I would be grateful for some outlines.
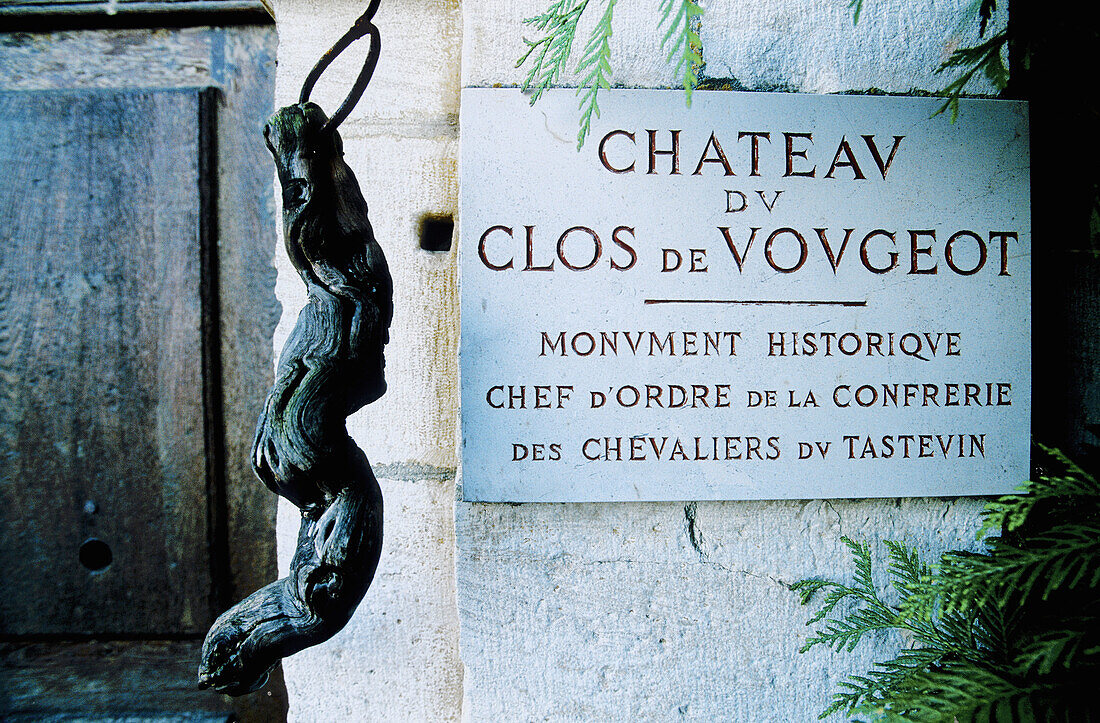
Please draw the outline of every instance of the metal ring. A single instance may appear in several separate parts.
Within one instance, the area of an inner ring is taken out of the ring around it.
[[[337,56],[358,39],[366,35],[370,35],[370,49],[359,74],[348,95],[337,110],[323,126],[323,132],[333,132],[346,118],[362,96],[372,76],[378,61],[380,50],[380,37],[379,30],[371,21],[380,4],[380,0],[372,0],[367,9],[356,21],[353,25],[329,50],[324,53],[305,79],[299,97],[299,103],[307,102],[316,82]]]

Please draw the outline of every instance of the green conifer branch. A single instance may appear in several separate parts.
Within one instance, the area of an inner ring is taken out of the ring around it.
[[[958,49],[934,72],[942,73],[948,70],[962,68],[962,73],[937,93],[946,99],[932,117],[950,110],[952,124],[957,120],[960,100],[967,85],[980,71],[1000,91],[1006,89],[1009,77],[1008,70],[1002,59],[1002,52],[1009,40],[1007,28],[977,45]],[[979,18],[979,37],[984,37],[989,23],[997,7],[996,0],[976,0],[969,11]],[[854,24],[858,24],[865,0],[849,0],[848,7],[852,11]]]
[[[532,65],[522,87],[524,91],[531,91],[531,105],[538,101],[543,92],[554,84],[559,78],[571,53],[578,22],[590,0],[554,0],[544,13],[524,20],[523,22],[546,34],[534,41],[522,38],[528,49],[515,64],[518,68],[531,59]]]
[[[609,88],[612,69],[610,63],[611,54],[610,41],[612,34],[612,19],[616,0],[606,0],[605,10],[600,20],[594,28],[583,51],[577,70],[585,73],[582,83],[577,92],[582,95],[580,103],[581,117],[578,135],[578,150],[582,147],[590,129],[593,114],[598,118],[600,114],[597,100],[598,90]]]
[[[989,538],[996,555],[955,552],[945,554],[936,584],[928,593],[941,599],[946,610],[964,610],[973,605],[980,605],[1000,596],[1017,601],[1037,595],[1045,600],[1056,590],[1072,589],[1080,585],[1095,587],[1100,583],[1100,527],[1093,524],[1070,524],[1058,526],[1043,534],[1030,537],[1027,547],[1019,547],[999,538]]]
[[[895,605],[881,600],[873,584],[869,546],[843,538],[853,557],[853,585],[814,578],[793,584],[804,605],[825,593],[809,624],[819,626],[803,647],[803,652],[821,643],[837,650],[848,650],[876,629],[903,632],[911,646],[863,674],[850,676],[833,696],[822,717],[841,711],[876,721],[1087,721],[1100,716],[1100,702],[1087,681],[1100,680],[1100,485],[1094,477],[1053,450],[1038,449],[1047,472],[1025,486],[1022,494],[1002,496],[986,507],[985,519],[1000,522],[1006,536],[985,538],[986,553],[950,551],[936,567],[923,564],[914,550],[900,543],[886,542],[892,588],[901,601]]]
[[[1069,629],[1051,630],[1038,636],[1023,649],[1015,660],[1015,669],[1018,674],[1045,676],[1072,668],[1079,665],[1097,666],[1100,653],[1100,630],[1088,629],[1088,625],[1096,621],[1077,617],[1065,622],[1070,623]]]
[[[976,46],[961,48],[955,51],[935,72],[941,73],[950,69],[961,68],[965,69],[959,76],[940,91],[939,95],[946,97],[945,103],[932,115],[938,115],[950,109],[952,123],[958,118],[959,102],[966,86],[979,71],[999,90],[1004,90],[1008,82],[1008,70],[1002,59],[1002,50],[1008,41],[1008,32],[1004,30]]]
[[[849,9],[852,10],[853,16],[853,24],[858,25],[859,18],[863,7],[863,0],[849,0]]]
[[[667,24],[668,28],[663,36],[661,45],[668,53],[666,61],[670,63],[676,61],[674,72],[680,76],[686,103],[690,108],[692,93],[699,81],[698,74],[703,65],[702,54],[702,44],[697,31],[699,20],[704,12],[696,0],[662,0],[660,7],[662,17],[658,27]]]
[[[588,7],[590,0],[553,0],[544,12],[522,21],[542,34],[534,40],[523,37],[525,50],[516,63],[516,67],[530,66],[521,89],[529,94],[532,105],[540,99],[544,91],[558,83],[567,66],[580,20]],[[657,31],[667,24],[668,28],[662,37],[661,48],[667,53],[666,62],[672,63],[684,89],[686,102],[689,106],[703,66],[701,40],[699,34],[700,21],[704,11],[697,0],[662,0]],[[612,23],[616,0],[604,0],[604,12],[594,28],[583,50],[576,69],[582,76],[578,88],[580,117],[578,135],[578,150],[590,132],[593,117],[599,118],[598,98],[600,89],[610,89]]]

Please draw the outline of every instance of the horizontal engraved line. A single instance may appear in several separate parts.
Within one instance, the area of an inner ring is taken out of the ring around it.
[[[867,306],[867,301],[839,300],[747,300],[725,299],[644,299],[644,305],[665,304],[714,304],[737,305],[790,305],[813,306],[832,306],[863,307]]]

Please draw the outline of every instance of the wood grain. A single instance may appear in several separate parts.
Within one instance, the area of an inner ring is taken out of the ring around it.
[[[157,711],[167,719],[169,714],[183,715],[207,712],[197,720],[226,720],[229,707],[221,696],[194,689],[192,662],[198,653],[198,641],[147,641],[139,643],[119,642],[78,642],[62,644],[0,644],[0,713],[5,721],[20,720],[20,714],[40,722],[52,714],[71,714],[93,717],[98,721],[100,715],[112,714],[121,718],[127,713],[134,714]]]
[[[0,555],[5,596],[0,599],[0,633],[7,635],[80,634],[169,635],[199,632],[212,619],[200,346],[199,90],[163,91],[0,92],[0,216],[10,224],[0,255],[0,360],[4,399],[0,422]],[[81,564],[79,550],[92,537],[110,546],[112,561],[96,572]]]
[[[206,636],[198,672],[201,683],[233,696],[258,690],[281,658],[328,640],[346,625],[373,579],[382,547],[383,499],[369,462],[347,433],[344,420],[351,414],[381,397],[386,391],[384,350],[393,313],[392,280],[386,260],[368,217],[368,209],[354,174],[343,159],[342,140],[319,105],[303,102],[277,110],[264,128],[264,137],[274,158],[282,191],[286,251],[306,286],[308,299],[281,353],[275,380],[259,420],[251,458],[256,474],[268,488],[297,506],[302,514],[297,546],[287,576],[262,588],[220,615]],[[349,98],[356,98],[369,76],[366,72]],[[377,59],[377,30],[372,27],[373,53]]]
[[[0,89],[27,90],[66,88],[160,88],[212,86],[219,87],[216,132],[218,188],[217,257],[221,321],[222,407],[226,450],[224,476],[227,507],[225,517],[230,567],[229,580],[214,581],[232,600],[276,577],[274,534],[275,500],[256,480],[248,461],[252,434],[264,400],[256,391],[270,387],[273,376],[271,337],[280,312],[274,294],[275,221],[270,160],[258,130],[272,110],[276,40],[274,26],[182,28],[163,32],[142,29],[0,34]],[[56,659],[57,664],[70,669],[42,671],[43,680],[67,680],[66,685],[40,686],[37,695],[22,699],[20,711],[63,711],[101,709],[100,703],[126,697],[103,679],[90,690],[88,680],[100,675],[98,648],[86,648],[88,658]],[[181,692],[193,686],[195,653],[182,652],[190,664],[165,668],[180,677],[164,679],[146,666],[140,676],[128,678],[143,697],[142,710],[193,710]],[[265,689],[225,704],[244,723],[286,719],[286,696],[278,667]],[[119,640],[116,644],[144,650],[145,640]],[[118,666],[138,665],[135,658],[117,657]],[[53,646],[70,650],[71,643],[52,639]],[[14,715],[0,704],[0,717]],[[164,690],[164,704],[158,703],[158,690]],[[28,669],[23,673],[31,680],[36,674]],[[205,697],[213,694],[193,691],[194,696]]]

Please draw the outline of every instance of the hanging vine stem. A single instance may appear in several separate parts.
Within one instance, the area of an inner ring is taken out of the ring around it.
[[[275,162],[282,191],[284,236],[287,254],[306,286],[308,299],[280,356],[276,378],[258,422],[252,454],[253,469],[267,487],[300,508],[302,519],[289,575],[257,591],[218,617],[204,641],[198,682],[234,696],[259,689],[280,659],[330,638],[347,624],[373,579],[381,552],[383,511],[381,491],[367,459],[345,430],[348,415],[381,397],[386,391],[384,350],[392,317],[392,283],[386,259],[373,233],[366,204],[354,175],[343,159],[342,142],[337,129],[362,96],[374,72],[380,52],[380,33],[371,21],[380,1],[373,0],[363,15],[320,59],[305,79],[298,104],[280,108],[265,125],[264,136]],[[308,97],[318,79],[340,53],[364,35],[370,37],[370,50],[351,91],[331,118]]]

